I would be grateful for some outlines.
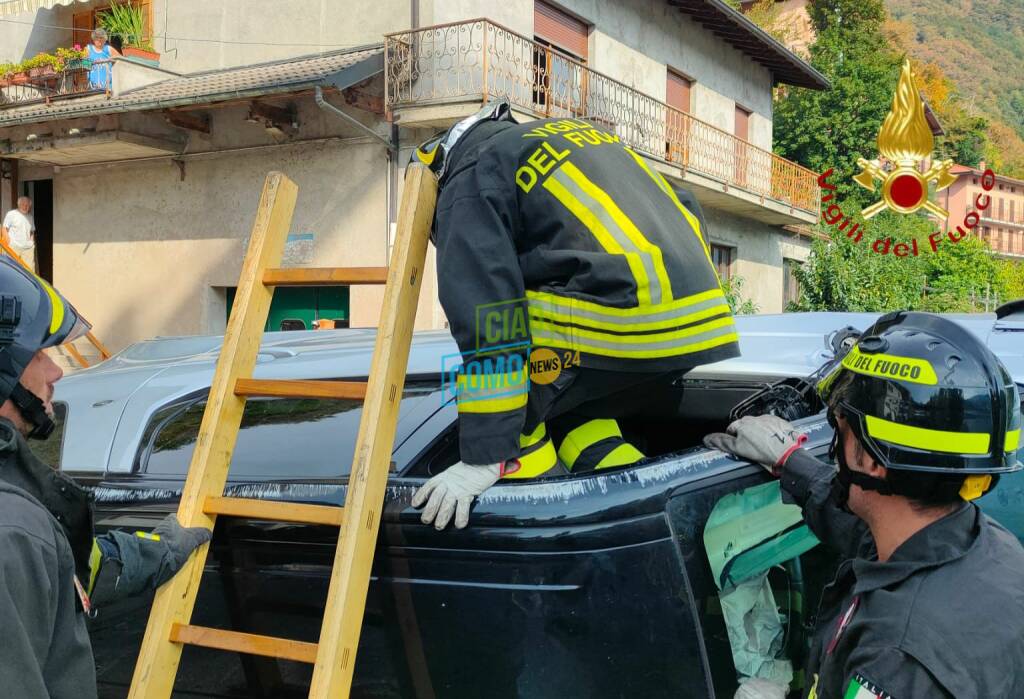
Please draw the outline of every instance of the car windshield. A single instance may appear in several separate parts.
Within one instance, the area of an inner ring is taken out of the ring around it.
[[[246,404],[230,469],[230,479],[263,478],[337,478],[349,474],[363,404],[361,400],[286,399],[250,399]],[[186,399],[164,407],[156,412],[145,430],[135,461],[135,472],[158,476],[184,477],[189,465],[206,404],[205,394]],[[421,422],[401,419],[413,413],[425,416],[442,405],[437,384],[408,384],[403,392],[396,446]]]

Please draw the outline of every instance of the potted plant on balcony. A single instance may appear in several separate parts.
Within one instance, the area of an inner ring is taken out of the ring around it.
[[[119,37],[121,41],[120,50],[123,56],[132,58],[154,66],[159,65],[160,54],[154,51],[151,41],[144,38],[144,11],[142,7],[136,6],[126,2],[112,4],[109,8],[98,15],[99,24],[113,37]]]

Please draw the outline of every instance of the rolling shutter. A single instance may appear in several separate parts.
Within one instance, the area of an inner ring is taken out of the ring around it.
[[[669,69],[667,75],[666,104],[686,113],[689,113],[691,109],[691,93],[692,81],[685,77]]]
[[[545,41],[581,59],[586,59],[588,54],[588,24],[541,0],[535,0],[534,27],[534,34]]]

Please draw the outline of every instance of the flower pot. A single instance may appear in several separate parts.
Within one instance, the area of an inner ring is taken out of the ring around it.
[[[48,65],[31,68],[28,72],[28,78],[34,78],[49,75],[53,75],[56,73],[52,65]]]
[[[10,83],[13,85],[23,85],[29,82],[29,75],[24,72],[18,72],[10,75]]]
[[[159,66],[160,54],[152,51],[148,51],[135,47],[128,47],[122,48],[122,56],[154,66]]]

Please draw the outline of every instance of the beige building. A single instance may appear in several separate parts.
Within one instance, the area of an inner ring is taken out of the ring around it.
[[[112,349],[155,335],[222,332],[263,179],[269,170],[281,170],[299,184],[299,198],[287,254],[290,264],[322,266],[384,266],[410,149],[494,97],[510,99],[520,120],[562,115],[595,119],[644,155],[673,182],[693,190],[706,212],[716,260],[724,276],[743,276],[745,293],[767,312],[782,310],[787,287],[783,271],[808,256],[809,241],[783,228],[817,221],[816,174],[772,154],[771,88],[778,83],[825,89],[826,79],[719,0],[507,0],[380,0],[371,3],[316,0],[152,0],[140,4],[157,59],[116,59],[108,84],[95,85],[84,67],[0,80],[0,147],[3,208],[20,192],[35,198],[40,266],[89,318]],[[105,0],[15,0],[0,3],[0,61],[16,61],[85,40]],[[362,288],[292,290],[275,300],[270,327],[307,327],[319,317],[361,327],[376,324],[382,290]],[[417,327],[444,327],[431,261]]]
[[[996,174],[992,189],[986,192],[982,185],[982,177],[987,165],[982,161],[977,169],[956,164],[950,172],[957,177],[956,181],[939,195],[939,202],[950,214],[945,223],[945,230],[955,229],[958,225],[962,225],[968,212],[977,211],[981,219],[976,229],[978,235],[989,244],[992,251],[998,256],[1024,260],[1024,181]],[[975,205],[979,195],[989,196],[989,206],[983,210],[978,210]]]

